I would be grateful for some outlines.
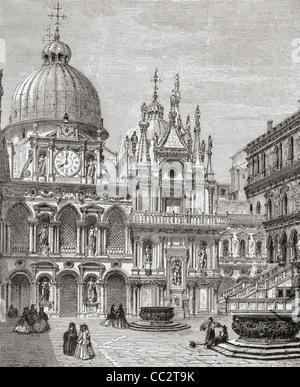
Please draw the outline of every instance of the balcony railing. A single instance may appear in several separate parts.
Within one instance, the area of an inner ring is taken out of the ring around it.
[[[107,250],[108,255],[124,255],[125,253],[125,249],[121,247],[108,247]]]
[[[290,299],[266,298],[255,298],[235,299],[231,298],[228,303],[228,311],[232,313],[237,313],[237,312],[241,313],[245,312],[246,313],[270,313],[275,311],[278,312],[286,312],[291,313],[293,310],[293,300],[289,298]]]
[[[228,222],[227,215],[217,215],[197,214],[165,213],[162,214],[158,213],[147,213],[135,212],[132,217],[132,223],[145,224],[181,225],[202,226],[222,226],[227,227]]]
[[[69,254],[73,255],[76,254],[76,247],[74,246],[62,246],[60,249],[61,254]]]

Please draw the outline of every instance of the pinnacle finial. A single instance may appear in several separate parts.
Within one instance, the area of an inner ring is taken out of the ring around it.
[[[60,15],[60,10],[62,10],[58,1],[57,5],[58,6],[53,8],[56,10],[56,14],[53,13],[53,12],[49,15],[48,15],[51,19],[56,18],[56,24],[55,22],[56,27],[54,37],[55,40],[59,40],[60,39],[59,28],[60,24],[59,20],[61,19],[65,20],[67,17],[67,15],[65,14]]]
[[[198,127],[200,126],[200,120],[201,114],[200,110],[199,105],[197,105],[195,113],[195,126]]]
[[[142,122],[145,122],[146,121],[147,107],[146,103],[144,102],[142,106],[141,107],[141,116]]]
[[[154,76],[151,80],[151,82],[154,82],[154,92],[153,96],[154,100],[156,100],[158,96],[157,91],[159,90],[158,86],[158,82],[159,83],[163,81],[158,77],[158,69],[156,68],[154,75]]]

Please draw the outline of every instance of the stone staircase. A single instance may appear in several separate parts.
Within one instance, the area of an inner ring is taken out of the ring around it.
[[[134,322],[130,324],[130,329],[138,331],[151,332],[172,332],[184,330],[191,328],[189,325],[176,322],[168,324],[162,324],[148,325],[137,322]]]
[[[245,343],[235,340],[231,340],[227,342],[221,344],[211,349],[227,357],[235,358],[250,359],[271,361],[274,360],[284,360],[300,358],[300,341],[297,341],[283,344],[269,344],[249,343]]]
[[[268,267],[266,270],[252,278],[250,283],[241,283],[234,286],[219,294],[218,303],[218,313],[223,313],[228,312],[228,305],[234,300],[235,304],[251,302],[254,303],[259,300],[263,303],[263,298],[266,303],[274,302],[276,295],[272,289],[276,288],[280,285],[283,286],[291,286],[292,272],[292,265],[281,266],[277,264]],[[233,309],[238,309],[239,307]]]

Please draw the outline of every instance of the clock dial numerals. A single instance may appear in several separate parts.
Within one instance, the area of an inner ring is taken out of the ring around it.
[[[58,153],[55,158],[55,167],[58,173],[63,176],[69,177],[73,176],[79,172],[80,168],[80,159],[78,155],[73,151],[69,150],[65,150]]]

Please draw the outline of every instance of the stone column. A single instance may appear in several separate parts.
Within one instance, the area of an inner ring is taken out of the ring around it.
[[[7,284],[7,309],[11,304],[11,286],[12,282],[10,281],[8,281]]]
[[[76,254],[79,255],[81,254],[81,227],[79,223],[77,221],[77,239]]]
[[[37,223],[34,223],[33,230],[33,252],[36,253],[37,253]]]
[[[53,168],[54,163],[53,156],[53,150],[54,144],[53,140],[50,140],[49,145],[49,182],[53,182],[54,181]]]
[[[86,245],[86,230],[85,226],[82,226],[81,229],[81,254],[84,255],[85,255]]]
[[[101,229],[98,225],[97,235],[96,246],[96,255],[99,256],[101,255],[101,240],[102,232],[101,234]]]
[[[32,170],[32,177],[33,181],[37,181],[37,174],[36,170],[37,160],[37,137],[35,137],[33,141],[33,153]]]
[[[49,231],[49,235],[50,249],[50,254],[53,254],[54,252],[54,225],[50,223]]]
[[[81,148],[81,182],[82,184],[86,183],[86,179],[85,172],[86,174],[85,167],[85,146],[84,144]]]
[[[159,263],[158,274],[164,275],[165,274],[164,265],[164,247],[165,237],[163,236],[159,236]]]
[[[83,287],[84,283],[85,282],[81,281],[79,282],[78,283],[78,315],[80,315],[84,312],[83,297]]]
[[[101,152],[102,144],[100,143],[101,144],[97,144],[96,157],[97,161],[96,172],[96,184],[100,184],[101,182],[101,172],[102,174],[101,167]]]
[[[135,286],[132,286],[133,300],[133,315],[137,316],[135,315],[137,315],[137,289]]]
[[[102,249],[105,256],[107,253],[107,228],[104,228],[103,231],[103,247]]]
[[[7,226],[7,252],[10,256],[11,252],[11,228],[9,224]]]

